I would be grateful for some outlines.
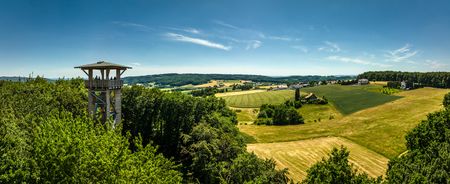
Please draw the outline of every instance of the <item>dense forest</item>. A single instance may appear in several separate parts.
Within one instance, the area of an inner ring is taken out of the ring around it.
[[[319,81],[340,80],[345,80],[354,79],[356,76],[319,76],[315,75],[307,76],[297,76],[275,77],[256,75],[229,74],[181,74],[172,73],[168,74],[162,74],[141,76],[125,77],[124,79],[125,83],[131,84],[142,83],[144,84],[153,82],[159,85],[177,86],[181,86],[191,84],[196,85],[206,83],[212,80],[250,80],[254,82],[286,83],[299,82]]]
[[[158,90],[135,87],[123,89],[123,111],[124,119],[123,126],[112,130],[109,124],[102,124],[89,118],[86,113],[87,95],[82,79],[68,80],[60,80],[50,83],[40,77],[23,82],[0,81],[0,183],[169,183],[243,183],[247,182],[262,183],[286,183],[290,180],[286,175],[288,170],[276,170],[274,161],[260,159],[253,154],[246,152],[244,139],[236,127],[236,115],[226,107],[224,101],[213,97],[199,98],[179,93],[164,93]]]
[[[113,130],[109,123],[102,124],[86,115],[87,95],[82,79],[47,81],[39,77],[25,82],[0,81],[0,183],[288,183],[287,169],[279,170],[275,168],[275,161],[258,158],[255,154],[246,152],[244,137],[236,128],[236,114],[227,108],[223,100],[213,97],[195,97],[180,93],[168,93],[155,89],[151,89],[135,86],[123,89],[123,123]],[[385,178],[372,178],[354,168],[348,161],[349,153],[345,148],[334,149],[329,156],[311,167],[302,183],[450,183],[450,152],[450,93],[443,100],[444,110],[431,114],[406,136],[407,152],[390,161]]]
[[[368,72],[365,72],[357,76],[358,79],[365,78],[371,81],[399,81],[397,82],[405,81],[413,83],[417,83],[422,86],[430,87],[445,88],[450,88],[450,72],[411,72],[389,71],[372,71]]]

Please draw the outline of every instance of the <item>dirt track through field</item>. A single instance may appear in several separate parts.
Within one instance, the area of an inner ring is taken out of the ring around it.
[[[277,163],[278,168],[289,168],[290,177],[297,181],[301,181],[306,175],[307,169],[327,155],[332,150],[333,146],[338,148],[342,145],[346,147],[350,152],[349,160],[359,171],[363,171],[373,177],[384,175],[387,167],[388,159],[377,153],[346,139],[338,137],[325,137],[319,138],[298,141],[271,143],[266,143],[248,144],[247,147],[248,151],[253,152],[260,157],[269,158],[273,158]]]

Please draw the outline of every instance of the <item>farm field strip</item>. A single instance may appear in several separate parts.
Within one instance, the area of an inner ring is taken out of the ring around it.
[[[221,98],[225,99],[228,105],[228,106],[232,107],[249,108],[258,108],[263,104],[279,104],[284,102],[289,99],[292,99],[294,96],[294,91],[292,90],[280,90],[278,91],[271,91],[259,92],[229,96],[225,96],[221,97]]]
[[[291,177],[297,181],[305,178],[307,169],[311,167],[315,163],[319,161],[329,153],[333,147],[339,148],[342,144],[350,151],[349,162],[353,164],[358,170],[363,171],[374,177],[380,176],[384,174],[387,167],[388,159],[377,153],[343,138],[337,137],[321,137],[323,138],[318,138],[299,141],[283,142],[277,143],[265,143],[247,144],[247,150],[256,154],[260,157],[267,158],[272,158],[276,161],[279,168],[288,168]]]
[[[246,90],[244,91],[229,92],[223,93],[219,93],[215,94],[216,97],[220,97],[231,96],[240,95],[249,94],[256,93],[265,92],[268,90]]]

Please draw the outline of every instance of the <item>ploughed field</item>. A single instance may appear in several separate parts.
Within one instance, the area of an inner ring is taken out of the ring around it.
[[[275,101],[259,97],[257,104],[251,105],[248,100],[242,103],[255,108],[252,109],[243,108],[237,113],[239,122],[245,120],[244,124],[240,123],[239,127],[242,132],[253,137],[256,143],[248,145],[248,149],[263,157],[272,158],[276,160],[280,168],[287,167],[292,177],[298,181],[304,177],[307,169],[330,151],[332,147],[343,145],[350,150],[350,161],[358,168],[373,176],[382,175],[387,167],[387,160],[396,157],[405,151],[405,134],[426,118],[427,114],[441,109],[443,96],[450,91],[446,89],[426,88],[400,92],[393,95],[385,95],[379,92],[381,85],[355,86],[346,86],[328,85],[308,88],[303,88],[301,92],[313,92],[320,97],[325,96],[331,103],[323,106],[315,105],[304,105],[299,111],[305,119],[305,124],[301,125],[277,126],[264,126],[252,125],[258,111],[257,105]],[[236,104],[242,104],[233,96],[223,97],[229,105]],[[242,99],[251,99],[251,95],[258,95],[263,96],[268,91],[249,94],[244,98],[240,95]],[[293,91],[285,90],[286,99],[293,97]],[[375,165],[366,164],[372,160],[377,160]],[[283,91],[270,91],[275,92],[281,95]],[[367,161],[360,159],[366,157]],[[323,145],[318,144],[323,141]]]

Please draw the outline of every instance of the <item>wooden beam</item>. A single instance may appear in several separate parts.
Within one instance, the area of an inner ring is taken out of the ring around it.
[[[104,80],[104,69],[102,69],[100,70],[101,74],[101,79]]]
[[[89,74],[83,69],[82,70],[89,78]]]
[[[109,80],[110,69],[106,69],[106,80]]]
[[[127,70],[125,69],[119,74],[121,75]]]

